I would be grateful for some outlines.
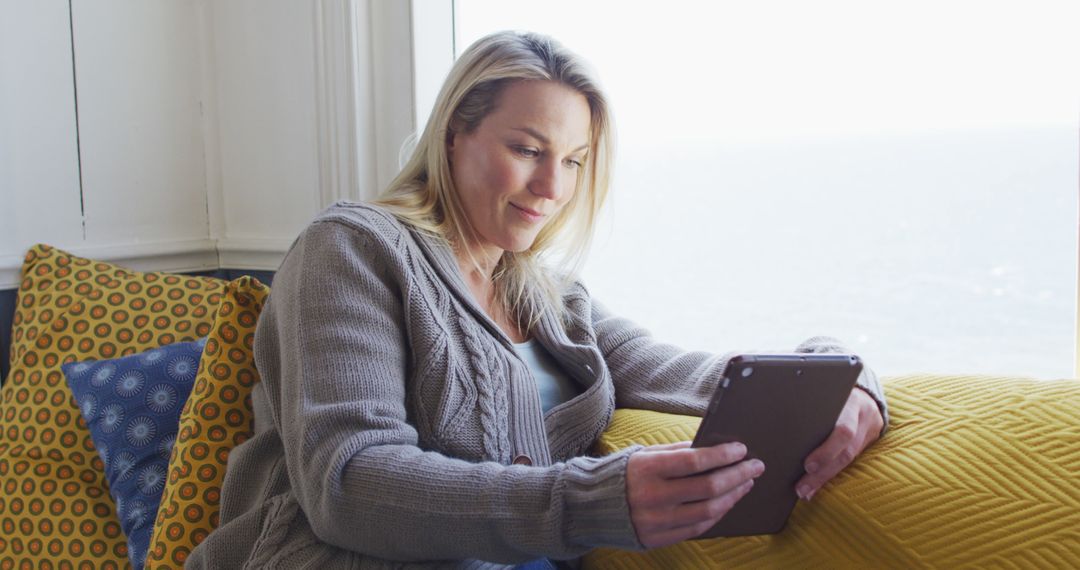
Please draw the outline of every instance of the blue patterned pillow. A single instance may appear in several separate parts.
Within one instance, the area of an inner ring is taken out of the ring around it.
[[[128,555],[134,569],[139,570],[143,567],[166,478],[168,461],[177,432],[181,411],[192,389],[206,338],[191,342],[176,343],[117,359],[63,364],[62,369],[105,467],[105,473],[123,531],[127,537]]]

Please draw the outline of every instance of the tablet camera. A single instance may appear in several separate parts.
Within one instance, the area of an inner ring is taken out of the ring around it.
[[[743,378],[749,377],[753,372],[753,368],[751,367],[747,367],[742,369],[741,374]]]

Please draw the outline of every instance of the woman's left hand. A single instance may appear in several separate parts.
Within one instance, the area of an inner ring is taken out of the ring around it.
[[[808,456],[804,464],[807,473],[796,485],[796,491],[799,497],[808,501],[831,479],[847,466],[861,453],[879,438],[883,425],[883,419],[877,404],[871,396],[860,388],[854,388],[851,393],[838,419],[834,430],[825,442]]]

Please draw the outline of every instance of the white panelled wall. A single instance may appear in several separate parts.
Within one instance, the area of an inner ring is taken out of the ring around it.
[[[271,269],[276,257],[318,209],[318,178],[315,141],[313,22],[311,2],[267,1],[208,2],[208,23],[211,27],[216,56],[207,63],[212,69],[207,81],[216,86],[218,170],[211,195],[216,195],[222,218],[215,232],[227,266]]]
[[[66,1],[52,0],[37,2],[4,1],[0,18],[0,289],[11,288],[17,281],[17,272],[27,245],[40,241],[79,245],[83,237],[74,99],[74,86],[71,62],[72,52],[68,5]]]
[[[0,5],[0,224],[0,289],[16,288],[22,255],[32,243],[43,242],[80,254],[145,269],[181,271],[218,268],[275,269],[295,236],[321,208],[336,200],[370,198],[396,173],[399,146],[415,130],[413,29],[426,29],[423,18],[449,18],[451,0],[235,0],[109,1],[90,2],[4,0]],[[423,74],[443,75],[453,59],[451,39],[443,33],[434,49],[446,56],[419,58]]]
[[[155,256],[155,262],[178,263],[186,269],[212,267],[216,261],[207,228],[203,131],[201,107],[198,19],[190,3],[110,1],[70,2],[85,236],[78,249],[92,256]],[[175,258],[167,262],[162,256],[171,254]]]

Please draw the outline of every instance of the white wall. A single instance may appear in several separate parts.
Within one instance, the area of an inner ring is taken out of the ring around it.
[[[319,210],[319,178],[316,142],[313,2],[244,0],[212,3],[210,15],[213,28],[215,76],[221,173],[223,232],[218,236],[226,267],[276,268],[280,255],[308,220]]]
[[[192,241],[191,247],[212,252],[207,226],[206,183],[201,112],[201,76],[198,45],[198,21],[191,2],[134,2],[127,0],[72,2],[74,48],[86,237],[84,245],[123,247],[138,244],[177,244]]]
[[[220,206],[215,205],[215,169],[210,169],[211,218],[215,207],[222,209],[220,228],[212,228],[223,268],[275,269],[298,232],[324,207],[340,199],[362,200],[374,197],[398,171],[398,149],[415,128],[413,84],[415,80],[412,43],[414,3],[397,0],[240,0],[207,3],[213,46],[207,81],[214,85],[208,96],[216,105],[216,142],[220,164]],[[451,0],[416,0],[428,12],[438,6],[440,15],[449,23]],[[452,45],[447,41],[435,49],[444,50],[447,69],[452,58]]]
[[[3,2],[0,20],[0,288],[8,288],[17,282],[17,271],[27,245],[40,241],[69,245],[80,244],[83,236],[76,135],[71,40],[67,0],[43,0],[36,2]]]
[[[35,242],[45,242],[80,254],[148,269],[190,270],[217,267],[217,255],[207,229],[206,181],[200,103],[199,29],[192,2],[147,3],[124,1],[73,3],[74,13],[65,0],[0,3],[3,48],[0,52],[0,165],[0,289],[15,287],[24,251]]]
[[[178,271],[218,268],[275,269],[296,235],[320,209],[339,199],[370,199],[397,173],[399,148],[428,110],[416,107],[417,97],[430,103],[431,88],[413,88],[419,78],[441,77],[452,61],[451,0],[174,0],[160,3],[131,0],[2,2],[0,14],[0,290],[16,287],[23,253],[32,244],[43,241],[75,253],[139,268]],[[414,54],[413,29],[424,30],[419,54]]]

